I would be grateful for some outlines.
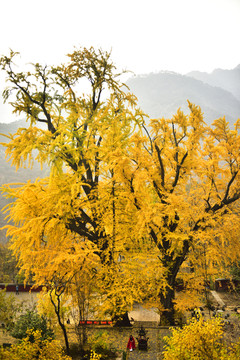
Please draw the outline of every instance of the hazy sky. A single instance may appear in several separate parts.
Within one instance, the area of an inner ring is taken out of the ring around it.
[[[8,54],[9,48],[20,52],[23,62],[37,62],[49,64],[59,63],[65,61],[65,54],[72,52],[75,46],[88,46],[100,47],[104,50],[112,50],[112,58],[120,70],[126,68],[138,74],[167,70],[178,72],[183,74],[189,71],[197,70],[210,72],[216,68],[232,69],[240,63],[240,49],[239,45],[240,29],[240,0],[105,0],[43,0],[39,1],[29,0],[10,0],[1,2],[0,29],[1,33],[0,54]],[[0,74],[0,88],[4,87],[4,81]]]

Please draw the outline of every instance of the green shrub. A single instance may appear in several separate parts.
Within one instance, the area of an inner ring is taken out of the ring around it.
[[[89,340],[90,346],[92,351],[96,353],[101,355],[101,359],[107,358],[109,355],[113,355],[113,353],[110,348],[110,345],[108,341],[109,337],[109,335],[107,331],[100,331],[90,337]]]
[[[35,331],[38,330],[41,332],[41,336],[42,340],[47,339],[52,339],[54,338],[54,334],[52,330],[48,327],[47,321],[45,317],[41,316],[34,310],[27,310],[24,314],[20,315],[10,332],[10,333],[14,338],[21,339],[26,338],[27,334],[29,330]],[[29,340],[30,342],[34,342],[34,337],[30,334]]]

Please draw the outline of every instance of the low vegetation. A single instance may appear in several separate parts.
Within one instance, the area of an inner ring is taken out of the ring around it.
[[[60,345],[58,341],[50,339],[43,339],[41,331],[37,330],[36,331],[28,330],[27,335],[20,343],[12,345],[10,348],[5,349],[2,347],[0,347],[0,360],[31,360],[35,359],[42,360],[71,360],[71,357],[65,355],[63,350]]]

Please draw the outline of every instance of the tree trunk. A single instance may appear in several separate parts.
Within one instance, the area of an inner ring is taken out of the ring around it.
[[[50,292],[50,299],[54,307],[55,312],[57,316],[58,322],[63,332],[65,343],[67,355],[68,354],[70,353],[70,350],[68,338],[67,331],[64,323],[62,322],[60,312],[60,295],[59,295],[55,293],[57,298],[57,306],[55,303],[52,296],[52,292]]]
[[[164,266],[166,270],[166,278],[167,284],[166,289],[159,294],[161,305],[163,309],[161,313],[160,325],[174,325],[174,321],[175,321],[174,317],[175,313],[174,308],[175,290],[176,286],[176,279],[179,272],[182,264],[186,259],[189,249],[190,244],[188,240],[184,240],[182,252],[175,258],[169,255],[167,251],[169,248],[169,241],[165,240],[164,244],[166,247],[165,252],[163,252],[161,261]]]
[[[114,326],[119,327],[130,327],[133,325],[130,322],[127,311],[125,314],[124,312],[124,314],[120,316],[116,316],[113,318]]]
[[[65,325],[61,322],[60,317],[57,315],[59,323],[60,326],[63,332],[65,343],[67,355],[68,354],[70,353],[70,349],[69,344],[68,337]]]
[[[167,287],[167,288],[164,293],[161,293],[160,296],[161,305],[165,309],[161,310],[160,321],[160,325],[174,325],[174,320],[175,322],[174,315],[175,313],[174,308],[174,304],[175,292],[174,288]]]

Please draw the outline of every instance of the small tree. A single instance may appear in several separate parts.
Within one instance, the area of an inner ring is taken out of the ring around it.
[[[94,306],[98,297],[96,290],[97,290],[96,281],[95,275],[90,272],[85,272],[82,274],[76,274],[73,278],[69,290],[69,294],[72,299],[72,305],[70,309],[71,318],[73,319],[75,330],[78,340],[79,347],[81,352],[84,353],[84,346],[87,341],[87,331],[85,322],[88,318],[90,313],[93,313],[95,309]]]
[[[15,282],[16,278],[17,278],[18,270],[16,258],[14,257],[12,251],[8,248],[6,244],[0,244],[0,282],[5,283]]]
[[[6,290],[4,289],[5,290],[0,290],[0,320],[5,326],[7,330],[11,331],[12,327],[13,328],[17,318],[18,313],[22,311],[23,305],[22,307],[22,303],[16,302],[16,297],[12,294],[8,295],[6,294]]]

